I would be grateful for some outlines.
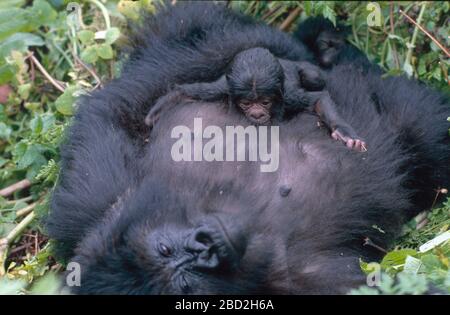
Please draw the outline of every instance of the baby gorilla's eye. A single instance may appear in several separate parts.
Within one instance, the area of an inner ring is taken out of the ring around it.
[[[262,100],[261,103],[263,106],[267,107],[271,105],[271,101],[269,100]]]
[[[171,256],[172,252],[170,248],[162,243],[159,243],[158,246],[158,251],[162,256],[167,257]]]

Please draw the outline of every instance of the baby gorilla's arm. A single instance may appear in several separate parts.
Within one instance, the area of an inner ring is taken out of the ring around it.
[[[179,85],[175,89],[180,92],[184,95],[198,100],[209,101],[216,101],[220,100],[224,98],[228,95],[228,87],[227,82],[225,76],[222,76],[216,81],[209,83],[196,83]]]
[[[279,59],[284,71],[285,77],[285,85],[289,85],[293,88],[302,88],[309,91],[320,91],[324,89],[326,84],[325,78],[325,74],[321,68],[309,62],[302,61],[298,62],[283,59]]]
[[[209,83],[196,83],[179,85],[175,87],[173,91],[166,95],[158,99],[154,106],[150,110],[145,119],[146,125],[152,127],[157,120],[161,111],[163,107],[167,102],[167,97],[174,97],[174,95],[183,96],[189,97],[194,99],[206,101],[217,101],[222,99],[228,95],[228,88],[225,76],[222,76],[216,81]]]
[[[350,148],[360,151],[366,151],[366,145],[364,141],[359,138],[354,130],[337,112],[336,105],[329,94],[325,89],[325,75],[320,68],[308,62],[295,62],[283,60],[282,64],[285,74],[285,92],[283,97],[285,106],[288,112],[296,113],[307,108],[312,108],[319,116],[324,123],[331,130],[333,139],[342,141]]]
[[[305,94],[320,93],[319,97],[317,102],[315,102],[314,109],[321,118],[324,123],[330,128],[332,132],[331,135],[335,140],[339,140],[345,143],[347,147],[363,152],[368,150],[365,142],[357,136],[355,130],[337,113],[336,105],[329,94],[327,90],[323,92],[309,92]]]
[[[347,147],[362,152],[366,151],[366,143],[360,138],[358,136],[353,128],[341,117],[337,111],[336,105],[327,91],[323,91],[321,92],[300,92],[297,96],[301,101],[303,103],[308,104],[313,106],[313,110],[317,113],[326,126],[332,131],[331,136],[336,140],[344,142]]]
[[[307,62],[295,62],[296,75],[300,78],[301,87],[308,91],[320,91],[324,89],[326,84],[325,79],[325,75],[321,69],[317,66],[311,63]]]
[[[284,99],[285,106],[288,111],[295,113],[308,108],[316,112],[327,127],[331,130],[333,139],[342,141],[350,148],[359,151],[366,151],[366,143],[361,139],[357,135],[353,128],[341,117],[337,111],[336,105],[327,91],[306,91],[291,84],[286,84]]]

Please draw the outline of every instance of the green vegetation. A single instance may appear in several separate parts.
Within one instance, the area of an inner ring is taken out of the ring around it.
[[[35,293],[60,293],[56,274],[64,267],[52,258],[52,243],[48,241],[38,221],[48,210],[49,195],[58,178],[59,166],[58,146],[76,108],[76,96],[97,89],[118,75],[120,70],[119,49],[126,41],[126,18],[137,19],[141,10],[154,10],[151,0],[129,1],[115,1],[92,0],[78,1],[81,10],[67,11],[68,0],[2,0],[0,6],[0,186],[0,192],[0,294]],[[449,94],[450,80],[448,74],[450,62],[448,52],[450,45],[449,2],[381,2],[381,26],[367,27],[367,2],[299,1],[272,2],[252,1],[232,1],[231,6],[286,31],[294,29],[297,23],[309,16],[322,15],[335,23],[340,22],[351,27],[350,41],[386,70],[389,75],[405,74],[419,79]],[[413,222],[405,226],[405,234],[380,265],[384,275],[382,285],[377,289],[364,287],[352,292],[359,294],[423,293],[430,284],[450,292],[450,242],[445,242],[425,253],[420,253],[417,247],[450,229],[450,201],[428,214],[426,225]],[[427,30],[432,39],[400,13],[399,9]],[[370,274],[371,269],[365,262],[361,262],[362,269]],[[389,277],[397,274],[399,280],[395,282]]]

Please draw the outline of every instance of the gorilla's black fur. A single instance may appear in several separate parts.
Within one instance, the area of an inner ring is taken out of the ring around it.
[[[216,5],[180,4],[145,20],[145,30],[135,40],[135,49],[119,78],[91,96],[83,98],[62,151],[62,173],[53,197],[47,224],[49,235],[57,240],[59,256],[81,263],[81,286],[74,291],[80,293],[341,293],[365,281],[359,269],[359,257],[369,260],[381,258],[381,253],[362,244],[366,237],[384,248],[395,238],[402,223],[413,214],[430,206],[434,198],[433,189],[447,185],[450,178],[448,163],[450,159],[447,118],[450,114],[448,103],[437,93],[413,81],[401,78],[381,79],[377,73],[362,72],[351,64],[338,65],[330,70],[327,88],[340,107],[342,115],[369,144],[368,153],[353,152],[330,139],[324,130],[317,127],[315,116],[304,114],[280,125],[280,167],[275,173],[261,173],[257,162],[174,162],[170,155],[172,127],[180,125],[192,126],[194,117],[201,117],[204,125],[248,125],[244,117],[226,111],[225,106],[191,101],[174,97],[170,102],[184,103],[162,113],[150,136],[143,123],[144,116],[157,97],[165,93],[171,84],[214,80],[236,52],[254,46],[264,46],[280,57],[312,60],[307,50],[288,36]],[[288,194],[280,194],[280,189],[291,189]]]

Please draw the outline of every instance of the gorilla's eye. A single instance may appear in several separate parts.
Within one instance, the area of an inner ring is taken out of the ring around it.
[[[163,256],[168,257],[172,254],[172,252],[170,248],[162,243],[159,243],[158,248],[159,253]]]
[[[269,100],[262,100],[261,103],[263,106],[268,107],[271,105],[271,101]]]
[[[244,100],[246,99],[240,101],[241,108],[242,107],[247,107],[252,103],[248,100]]]
[[[319,40],[317,44],[319,49],[322,50],[328,49],[328,48],[332,47],[332,43],[330,41],[326,40]]]

